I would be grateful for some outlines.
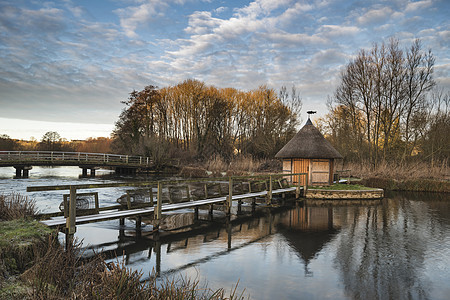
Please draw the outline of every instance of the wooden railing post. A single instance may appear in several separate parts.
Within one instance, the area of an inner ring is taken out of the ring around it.
[[[150,186],[149,190],[150,196],[150,206],[154,206],[153,194],[153,190],[151,186]]]
[[[160,223],[161,217],[162,198],[162,186],[161,182],[158,181],[157,188],[157,205],[156,209],[154,213],[154,228],[155,230],[159,230]]]
[[[76,189],[74,186],[70,186],[69,210],[69,214],[67,219],[66,220],[66,249],[70,249],[76,230]]]
[[[306,197],[306,195],[308,187],[308,174],[306,174],[308,173],[304,174],[305,178],[305,182],[304,187],[303,196]]]
[[[233,187],[233,180],[231,176],[229,178],[229,188],[227,200],[227,214],[230,214],[232,205]]]
[[[127,209],[131,209],[131,197],[128,190],[127,192],[126,190],[127,196]]]
[[[267,194],[266,203],[268,205],[270,205],[272,201],[272,190],[273,186],[272,181],[272,175],[270,175],[269,178],[269,185]]]
[[[98,192],[95,192],[94,195],[95,199],[94,197],[95,201],[95,211],[97,215],[99,212],[99,203]]]
[[[207,183],[204,184],[204,189],[205,199],[209,199],[208,198]]]
[[[300,197],[301,183],[301,175],[303,174],[298,174],[298,181],[296,189],[296,198],[298,199]]]

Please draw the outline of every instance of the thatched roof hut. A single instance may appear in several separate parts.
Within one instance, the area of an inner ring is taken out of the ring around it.
[[[328,142],[320,132],[312,123],[308,117],[307,122],[293,138],[274,156],[283,160],[283,171],[286,173],[308,173],[308,178],[309,184],[318,185],[325,185],[332,184],[334,171],[334,160],[343,158],[341,154]]]

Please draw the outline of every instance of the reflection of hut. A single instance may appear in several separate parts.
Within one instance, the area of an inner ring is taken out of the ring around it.
[[[338,230],[334,224],[332,208],[317,207],[311,208],[303,207],[294,209],[289,212],[289,218],[285,218],[278,225],[279,232],[285,237],[289,244],[299,255],[305,264],[305,276],[312,276],[313,274],[308,268],[309,263],[323,248],[326,244],[330,242]]]
[[[332,184],[335,164],[335,159],[342,159],[342,155],[329,143],[312,123],[308,117],[307,122],[299,132],[274,156],[283,160],[283,173],[308,173],[308,182],[312,185],[327,185]],[[297,182],[296,177],[292,181]]]

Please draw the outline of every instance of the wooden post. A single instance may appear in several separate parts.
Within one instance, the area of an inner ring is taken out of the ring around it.
[[[98,192],[96,192],[94,193],[95,209],[95,213],[98,214],[99,212],[99,203]]]
[[[172,189],[169,185],[168,189],[169,199],[169,203],[172,204],[173,202],[172,195],[171,190],[172,192]]]
[[[64,218],[66,218],[67,220],[69,213],[68,211],[69,207],[69,206],[67,198],[68,198],[67,195],[63,195],[64,209]]]
[[[141,216],[137,216],[136,219],[136,229],[137,231],[141,230],[141,226],[142,218]]]
[[[187,197],[187,201],[190,201],[190,192],[189,185],[186,185],[186,191]]]
[[[157,190],[157,205],[156,209],[154,213],[154,228],[155,230],[159,230],[160,221],[161,217],[162,197],[162,186],[161,182],[158,181]]]
[[[213,211],[214,205],[212,204],[210,204],[209,215],[210,220],[213,220]]]
[[[131,209],[131,197],[129,193],[129,191],[125,192],[127,193],[127,209]]]
[[[194,220],[198,220],[199,216],[199,208],[196,206],[194,210]]]
[[[232,205],[233,187],[233,180],[231,176],[229,178],[229,188],[227,202],[227,214],[230,214]]]
[[[70,186],[69,210],[69,215],[67,219],[66,220],[66,250],[70,248],[72,244],[75,232],[76,232],[76,189],[74,186]]]
[[[231,249],[232,233],[232,229],[230,217],[229,215],[226,220],[227,234],[227,250],[230,251]]]
[[[269,186],[267,195],[267,199],[266,204],[269,205],[272,203],[272,186],[273,188],[272,179],[272,175],[270,175],[269,178]]]
[[[153,192],[152,187],[149,188],[150,198],[150,206],[154,206],[153,196]]]
[[[161,242],[159,239],[159,237],[157,233],[155,236],[155,243],[154,252],[156,252],[156,271],[155,275],[157,278],[160,274],[161,270]]]
[[[297,200],[300,196],[301,179],[301,174],[298,174],[298,181],[296,189],[296,198]]]
[[[207,184],[208,183],[205,183],[204,188],[205,199],[209,198],[208,197]]]
[[[303,196],[306,197],[306,195],[308,187],[308,174],[303,175],[305,176],[305,183],[304,187]]]

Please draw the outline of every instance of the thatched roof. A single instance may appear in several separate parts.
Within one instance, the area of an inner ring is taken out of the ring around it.
[[[280,158],[298,158],[321,159],[340,159],[344,157],[329,143],[312,123],[308,117],[308,120],[301,130],[274,156]]]

